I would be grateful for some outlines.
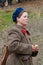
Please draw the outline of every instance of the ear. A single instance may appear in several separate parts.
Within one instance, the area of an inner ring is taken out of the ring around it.
[[[17,16],[16,20],[19,21],[19,18]]]

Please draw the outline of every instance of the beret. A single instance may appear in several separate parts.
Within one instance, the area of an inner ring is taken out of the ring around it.
[[[13,22],[16,22],[16,19],[20,13],[21,12],[25,9],[21,7],[19,7],[17,8],[16,9],[13,13],[12,16]]]

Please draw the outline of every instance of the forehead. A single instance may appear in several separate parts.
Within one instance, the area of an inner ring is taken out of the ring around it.
[[[28,13],[26,12],[22,12],[24,13],[20,16],[28,16]]]

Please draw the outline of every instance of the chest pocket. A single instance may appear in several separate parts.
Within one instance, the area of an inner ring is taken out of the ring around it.
[[[20,39],[22,39],[21,42],[23,43],[27,43],[26,37],[24,36]]]
[[[31,44],[30,36],[26,33],[26,34],[21,37],[22,40],[21,41],[22,43]]]
[[[27,33],[26,32],[25,37],[26,39],[28,44],[32,44],[30,37],[31,36]]]

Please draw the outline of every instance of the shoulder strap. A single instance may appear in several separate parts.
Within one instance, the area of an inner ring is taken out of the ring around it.
[[[7,60],[9,54],[8,50],[8,46],[4,45],[2,52],[3,54],[2,58],[0,62],[0,65],[5,65],[6,64],[6,60]]]

